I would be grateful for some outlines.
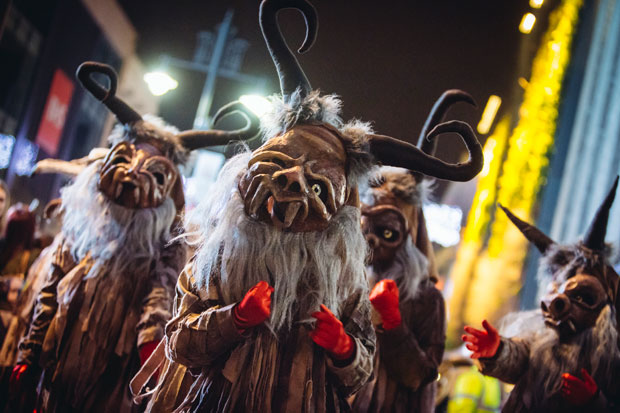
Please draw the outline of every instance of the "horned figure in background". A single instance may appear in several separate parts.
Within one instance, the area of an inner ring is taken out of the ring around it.
[[[309,50],[317,35],[317,13],[308,0],[263,1],[260,7],[260,26],[279,75],[282,95],[273,100],[273,113],[261,119],[266,142],[252,153],[245,152],[230,160],[221,172],[215,190],[197,207],[192,227],[199,229],[197,252],[179,278],[176,314],[167,326],[166,354],[169,358],[152,399],[151,411],[285,411],[347,411],[347,397],[361,387],[371,374],[375,344],[374,330],[371,324],[365,272],[366,243],[360,227],[358,185],[376,163],[405,167],[442,179],[469,180],[482,169],[482,151],[469,125],[458,121],[440,125],[429,134],[430,138],[444,132],[458,132],[463,138],[472,156],[465,164],[449,165],[400,140],[372,133],[369,125],[358,121],[343,124],[340,118],[340,101],[334,96],[321,96],[310,85],[297,60],[284,41],[276,20],[279,11],[290,7],[303,13],[308,30],[300,53]],[[134,386],[134,392],[144,384],[148,372]],[[196,377],[183,374],[189,369]]]
[[[375,311],[373,319],[377,336],[377,353],[375,357],[374,378],[356,394],[353,406],[355,412],[400,411],[433,412],[435,404],[436,382],[438,367],[442,360],[445,338],[445,305],[442,295],[435,287],[437,276],[432,245],[428,235],[422,207],[430,190],[431,180],[425,180],[423,174],[400,168],[382,167],[376,176],[371,178],[368,191],[363,198],[362,217],[362,228],[372,252],[369,277],[372,288],[370,299]],[[450,106],[460,101],[475,105],[471,96],[459,90],[447,90],[433,107],[420,136],[418,146],[424,152],[433,155],[435,151],[434,144],[426,139],[428,132],[440,123]]]
[[[583,240],[573,245],[558,245],[537,228],[519,219],[504,207],[500,206],[515,225],[543,254],[541,266],[545,276],[541,281],[541,287],[546,287],[546,293],[541,302],[541,311],[513,314],[511,325],[518,334],[511,338],[502,337],[485,319],[483,323],[484,331],[465,326],[467,334],[463,336],[468,348],[473,351],[472,358],[479,358],[482,373],[515,385],[503,410],[507,412],[520,411],[601,411],[617,411],[620,405],[620,383],[617,372],[620,362],[617,325],[618,307],[618,275],[609,263],[605,237],[609,213],[618,183],[617,177],[612,188],[597,212]]]
[[[187,259],[184,243],[171,241],[184,205],[184,199],[179,169],[192,149],[227,143],[231,139],[247,139],[258,133],[259,120],[249,112],[241,112],[247,120],[246,128],[234,131],[178,131],[154,117],[142,117],[116,95],[117,74],[110,66],[87,61],[78,68],[77,77],[85,88],[111,110],[120,122],[109,137],[111,148],[104,157],[94,160],[80,172],[73,183],[61,190],[62,230],[43,286],[39,294],[29,331],[19,345],[18,361],[11,378],[12,392],[17,404],[33,400],[36,386],[36,410],[48,412],[59,411],[122,412],[135,410],[128,391],[129,380],[163,336],[164,324],[171,316],[172,294],[178,273]],[[108,90],[91,78],[94,73],[106,75],[110,84]],[[234,102],[224,108],[216,118],[244,109]]]

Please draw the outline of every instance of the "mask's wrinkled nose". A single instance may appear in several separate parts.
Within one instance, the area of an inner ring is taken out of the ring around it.
[[[542,300],[541,305],[542,310],[550,312],[553,317],[559,320],[561,319],[569,312],[571,304],[569,298],[564,294],[559,294],[554,296],[546,298]]]
[[[295,167],[280,171],[274,172],[273,178],[274,180],[282,190],[295,193],[306,193],[307,190],[303,170],[301,166],[295,166]]]

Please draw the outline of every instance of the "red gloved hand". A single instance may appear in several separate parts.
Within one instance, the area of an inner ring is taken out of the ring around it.
[[[317,319],[315,328],[310,334],[313,341],[318,345],[322,347],[330,353],[333,358],[340,360],[347,360],[352,356],[355,350],[355,342],[345,331],[341,321],[337,319],[334,315],[325,305],[321,304],[321,311],[313,313],[311,316]]]
[[[233,310],[234,323],[239,330],[244,330],[259,325],[269,318],[271,311],[271,296],[274,289],[266,281],[261,281],[248,291],[241,302]]]
[[[562,395],[566,400],[572,404],[579,406],[583,405],[590,401],[596,394],[598,390],[598,387],[594,380],[585,369],[581,369],[581,373],[583,380],[568,373],[564,373],[562,376]]]
[[[19,385],[21,381],[27,374],[28,368],[29,370],[29,365],[25,364],[17,364],[13,369],[10,378],[10,386],[14,388],[20,387],[19,386]]]
[[[464,330],[470,335],[464,335],[460,338],[467,343],[466,347],[474,353],[470,356],[472,359],[483,358],[487,358],[495,356],[500,344],[500,337],[498,331],[485,319],[482,324],[486,331],[478,330],[470,326],[465,326]]]
[[[397,327],[401,324],[401,314],[399,308],[399,291],[397,285],[393,280],[386,279],[378,282],[371,291],[369,298],[373,306],[381,316],[383,327],[386,330],[391,330]]]
[[[142,344],[139,349],[139,354],[141,365],[143,365],[153,352],[156,348],[159,343],[158,341],[153,341]]]

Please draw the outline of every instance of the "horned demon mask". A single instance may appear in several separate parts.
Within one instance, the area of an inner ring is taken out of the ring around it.
[[[372,265],[387,266],[392,262],[398,250],[410,234],[414,244],[427,255],[427,236],[423,213],[421,208],[427,191],[428,181],[423,183],[424,175],[418,172],[413,172],[399,168],[381,168],[376,176],[370,179],[368,193],[364,200],[365,204],[362,208],[362,225],[365,236],[372,251]],[[449,108],[454,104],[460,101],[475,105],[473,98],[465,92],[455,89],[444,92],[434,105],[425,123],[418,140],[418,146],[423,152],[433,156],[436,150],[435,141],[430,141],[425,138],[431,130],[441,123]]]
[[[617,318],[619,276],[609,263],[606,254],[605,237],[609,211],[613,202],[618,182],[617,177],[612,188],[599,208],[583,240],[575,245],[559,246],[539,229],[519,219],[506,208],[500,205],[509,218],[525,236],[543,255],[543,265],[551,277],[546,294],[540,303],[545,323],[558,331],[561,340],[565,340],[586,329],[594,326],[601,311],[606,305],[611,305],[616,312]]]
[[[223,117],[236,112],[242,114],[248,122],[244,128],[233,131],[223,131],[215,130],[205,131],[191,130],[178,133],[172,128],[164,128],[144,118],[123,101],[116,96],[117,74],[111,66],[93,62],[84,62],[78,69],[76,75],[84,87],[112,111],[124,127],[123,134],[112,139],[112,147],[105,157],[99,173],[98,189],[111,201],[126,208],[155,208],[161,205],[168,196],[172,197],[178,210],[183,207],[184,199],[178,165],[186,161],[189,151],[206,147],[225,144],[232,140],[248,139],[256,135],[259,129],[259,119],[239,103],[234,102],[223,107],[215,116],[214,123]],[[92,73],[104,74],[109,80],[110,84],[108,90],[91,78]]]
[[[318,24],[316,9],[306,0],[263,0],[260,7],[260,25],[269,51],[277,69],[280,82],[282,97],[274,102],[276,107],[271,115],[271,127],[263,125],[268,139],[265,144],[254,152],[246,172],[239,181],[239,190],[244,202],[246,214],[256,219],[293,232],[321,231],[327,227],[332,217],[345,205],[359,206],[356,176],[366,173],[374,163],[397,166],[442,179],[464,181],[472,179],[482,168],[482,150],[471,127],[464,122],[454,121],[436,125],[425,137],[429,142],[440,133],[454,132],[459,134],[465,143],[470,155],[469,160],[461,164],[448,164],[410,144],[393,138],[372,133],[369,126],[360,122],[354,122],[344,125],[339,118],[340,101],[335,96],[319,96],[318,91],[313,91],[295,56],[287,46],[279,29],[276,16],[280,10],[290,8],[298,10],[303,14],[306,24],[306,37],[298,53],[307,52],[316,39]]]

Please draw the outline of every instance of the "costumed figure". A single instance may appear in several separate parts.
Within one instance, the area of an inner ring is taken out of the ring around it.
[[[437,279],[432,246],[427,231],[422,205],[426,198],[431,182],[420,173],[400,168],[382,167],[376,177],[371,178],[368,193],[363,197],[362,218],[362,228],[372,252],[369,278],[372,288],[370,299],[372,304],[377,337],[377,353],[375,357],[374,378],[356,394],[353,407],[357,412],[377,412],[381,411],[402,412],[433,412],[435,404],[437,370],[443,356],[445,337],[445,305],[441,292],[434,286]],[[429,132],[439,124],[450,106],[460,100],[475,105],[470,95],[458,90],[449,90],[444,93],[434,106],[425,124],[419,139],[418,146],[423,152],[434,155],[436,142],[426,139]]]
[[[195,209],[191,227],[198,228],[197,252],[179,277],[175,315],[166,328],[165,351],[168,360],[160,370],[160,381],[152,396],[150,411],[250,412],[285,411],[317,412],[350,410],[346,399],[362,386],[371,375],[375,345],[374,329],[371,323],[365,263],[367,245],[360,226],[358,183],[366,181],[374,163],[405,167],[444,179],[469,180],[482,168],[482,152],[472,129],[459,121],[437,127],[430,136],[449,131],[461,134],[472,156],[465,164],[451,165],[424,153],[412,145],[387,136],[375,135],[367,124],[357,121],[343,124],[339,116],[340,102],[335,96],[321,96],[310,84],[279,30],[275,15],[282,9],[293,8],[303,12],[308,30],[301,51],[308,50],[317,36],[317,11],[306,0],[264,1],[260,5],[260,25],[279,75],[282,95],[274,99],[272,114],[262,118],[265,143],[252,153],[243,152],[226,163],[210,195]],[[133,392],[141,388],[150,373],[144,369],[134,380]]]
[[[248,121],[246,128],[235,131],[188,131],[180,133],[157,118],[141,116],[115,95],[117,80],[116,72],[109,66],[88,61],[79,67],[76,75],[84,87],[111,110],[120,122],[109,138],[111,148],[104,158],[94,161],[79,173],[73,183],[61,190],[62,232],[37,301],[29,331],[19,345],[18,360],[10,381],[14,410],[32,411],[29,401],[37,399],[35,407],[39,412],[122,412],[136,410],[129,393],[129,381],[162,337],[165,323],[171,316],[173,291],[177,276],[186,259],[185,245],[181,242],[171,242],[184,202],[181,177],[178,167],[186,160],[190,150],[251,136],[257,133],[258,119],[248,113],[244,115]],[[106,75],[111,86],[107,89],[90,78],[94,73]],[[230,104],[219,116],[243,109],[240,104]]]
[[[21,291],[29,269],[40,253],[40,249],[34,247],[34,238],[36,222],[35,214],[24,204],[18,203],[10,208],[7,214],[7,222],[5,235],[0,252],[0,347],[3,342],[6,334]]]
[[[58,234],[51,245],[44,248],[28,270],[24,284],[13,310],[4,341],[0,347],[0,412],[4,412],[4,408],[8,399],[9,379],[16,362],[19,343],[28,330],[38,295],[42,288],[59,242],[63,239],[62,234]],[[38,162],[33,169],[31,175],[39,174],[56,173],[74,177],[91,163],[104,157],[108,153],[108,148],[94,148],[87,157],[68,161],[47,158]],[[54,199],[48,203],[43,212],[43,219],[48,222],[54,221],[60,221],[62,215],[60,209],[61,199]]]
[[[482,323],[484,331],[467,326],[463,338],[472,353],[471,357],[479,360],[482,373],[515,385],[502,411],[507,412],[595,412],[618,411],[620,407],[620,351],[618,347],[617,306],[619,277],[610,264],[607,256],[608,250],[604,242],[609,213],[619,181],[617,177],[614,185],[597,212],[583,240],[575,245],[558,245],[537,228],[519,219],[508,210],[500,206],[518,228],[543,254],[542,268],[546,274],[541,283],[547,285],[546,294],[541,301],[541,310],[510,315],[510,338],[504,337],[486,320]]]

